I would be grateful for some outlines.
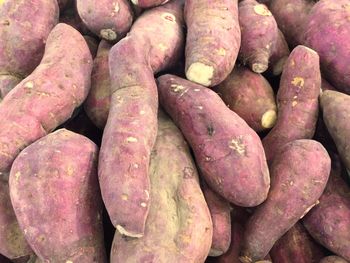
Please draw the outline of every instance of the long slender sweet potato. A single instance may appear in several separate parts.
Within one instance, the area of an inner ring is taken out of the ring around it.
[[[105,262],[106,255],[103,242],[102,213],[102,200],[99,192],[97,170],[97,156],[98,148],[94,143],[85,137],[64,129],[61,129],[40,139],[23,150],[15,160],[11,169],[9,181],[11,201],[19,223],[27,240],[38,257],[45,262]]]
[[[131,0],[132,3],[137,6],[141,8],[148,8],[156,6],[163,4],[164,4],[170,0]]]
[[[342,168],[339,158],[336,155],[332,158],[332,171],[326,188],[319,201],[319,204],[308,213],[303,220],[303,224],[314,239],[327,248],[350,262],[350,188],[342,178],[341,175],[346,172]]]
[[[335,143],[339,153],[347,169],[350,170],[350,155],[349,151],[350,143],[350,131],[348,128],[349,124],[348,117],[350,113],[350,96],[336,91],[327,90],[322,93],[320,101],[323,115],[323,119],[327,127],[327,128]]]
[[[268,253],[278,239],[282,236],[301,218],[317,203],[326,185],[329,176],[331,160],[327,152],[321,144],[312,140],[295,140],[285,145],[280,152],[275,158],[271,166],[271,188],[267,200],[255,210],[246,227],[243,247],[240,258],[242,262],[248,263],[263,259]]]
[[[158,90],[161,104],[181,130],[192,148],[198,165],[205,180],[212,189],[229,201],[239,206],[255,206],[261,203],[266,199],[269,188],[269,174],[263,148],[259,137],[238,115],[229,109],[215,92],[202,86],[173,75],[164,75],[158,78]]]
[[[111,82],[111,106],[106,126],[104,130],[101,150],[99,158],[99,178],[103,199],[112,223],[122,234],[135,237],[141,237],[144,231],[145,223],[149,209],[149,166],[150,154],[156,138],[157,130],[157,120],[158,98],[154,74],[169,67],[175,63],[182,53],[184,42],[183,26],[182,1],[176,0],[143,13],[134,24],[128,36],[116,44],[111,50],[109,56],[109,63]],[[125,201],[124,195],[128,195]]]
[[[291,48],[304,43],[303,33],[306,20],[310,11],[314,4],[315,4],[313,0],[271,0],[269,7],[275,18],[279,27],[283,33],[285,37]]]
[[[99,128],[103,129],[107,121],[110,106],[111,86],[110,76],[109,72],[108,59],[109,52],[112,46],[106,41],[102,40],[99,45],[97,55],[94,61],[91,78],[91,88],[87,99],[84,104],[85,111],[93,123]]]
[[[278,29],[277,24],[272,14],[264,4],[261,4],[254,0],[245,0],[239,3],[239,22],[242,35],[241,46],[239,54],[240,59],[243,63],[251,68],[255,73],[263,73],[268,69],[269,59],[272,54],[278,38]]]
[[[89,29],[90,31],[94,33],[98,36],[109,41],[116,41],[124,36],[129,30],[132,24],[133,20],[133,13],[129,1],[125,0],[77,0],[77,8],[79,15],[84,23]]]
[[[349,262],[344,259],[338,256],[334,256],[336,255],[332,256],[328,256],[322,259],[319,263],[347,263]]]
[[[236,66],[234,69],[226,79],[214,89],[220,96],[228,107],[246,121],[248,125],[256,131],[259,132],[273,127],[277,118],[277,108],[274,93],[269,83],[261,74],[255,73],[244,67]]]
[[[226,78],[233,68],[239,51],[241,39],[241,35],[238,18],[238,0],[218,0],[214,2],[210,0],[187,0],[185,3],[185,20],[187,25],[186,52],[186,62],[185,69],[187,79],[205,86],[214,86],[218,84]]]
[[[2,0],[0,3],[0,100],[24,78],[31,73],[38,64],[42,58],[44,51],[45,42],[51,30],[58,22],[59,9],[56,0],[40,0],[24,1]]]
[[[304,46],[298,46],[292,52],[287,61],[282,74],[280,83],[280,87],[277,94],[278,116],[277,122],[273,128],[263,140],[263,144],[268,162],[271,162],[273,158],[284,145],[289,142],[298,139],[311,139],[315,131],[318,114],[318,101],[321,85],[321,75],[319,65],[319,58],[316,52]]]
[[[313,240],[304,227],[299,221],[285,234],[276,242],[270,252],[273,262],[284,263],[318,263],[325,255],[324,249]]]
[[[210,249],[212,234],[212,223],[208,207],[200,188],[196,168],[187,145],[181,133],[165,114],[160,112],[157,140],[153,149],[150,164],[151,191],[149,196],[152,200],[146,224],[144,236],[140,238],[125,238],[117,230],[116,232],[111,253],[111,263],[137,263],[142,262],[175,263],[187,262],[202,263],[208,254]]]
[[[278,34],[270,59],[270,63],[271,71],[274,76],[277,76],[281,74],[283,70],[283,68],[290,54],[290,50],[284,36],[282,32],[278,29]]]
[[[231,241],[231,219],[230,215],[231,211],[231,207],[229,203],[215,192],[211,190],[209,186],[203,181],[202,184],[202,190],[207,204],[210,212],[213,225],[213,234],[210,252],[209,255],[210,256],[216,257],[221,255],[227,251],[230,245]]]
[[[336,1],[330,0],[321,0],[312,7],[304,27],[305,33],[305,45],[309,46],[317,52],[320,56],[321,66],[326,78],[339,90],[344,92],[350,95],[350,67],[348,62],[350,59],[350,55],[349,51],[350,47],[350,43],[348,39],[350,36],[350,21],[349,16],[350,4],[348,0],[340,0]]]

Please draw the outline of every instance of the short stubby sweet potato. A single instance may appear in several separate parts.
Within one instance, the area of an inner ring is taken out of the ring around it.
[[[277,76],[281,74],[283,70],[285,64],[290,54],[290,50],[283,33],[278,29],[278,36],[276,40],[274,48],[273,48],[271,56],[269,61],[270,63],[269,68],[270,66],[270,70],[269,71],[273,74],[271,75]]]
[[[0,99],[2,98],[24,78],[31,73],[41,60],[43,55],[46,40],[51,30],[58,23],[59,9],[56,0],[40,0],[24,1],[2,0],[0,3]]]
[[[206,86],[215,86],[224,80],[232,70],[238,55],[241,39],[241,35],[238,18],[238,0],[218,0],[214,2],[210,0],[187,0],[185,3],[185,19],[187,26],[186,48],[185,53],[186,58],[185,65],[185,70],[187,79],[196,83]]]
[[[157,128],[158,95],[154,74],[175,64],[182,54],[184,44],[183,19],[183,5],[182,0],[176,0],[144,12],[135,22],[128,36],[112,47],[109,54],[109,67],[111,82],[111,94],[110,109],[107,122],[104,131],[99,159],[99,177],[102,194],[110,219],[119,232],[127,236],[142,237],[150,204],[149,193],[150,189],[149,174],[149,166],[150,154],[156,138]],[[124,194],[129,195],[127,200],[122,199]]]
[[[314,206],[318,203],[318,199],[324,190],[328,179],[331,165],[331,161],[327,152],[321,144],[313,140],[296,140],[286,144],[275,158],[270,168],[271,174],[271,188],[267,200],[256,209],[246,225],[243,244],[243,248],[241,254],[241,261],[245,263],[255,262],[262,259],[267,255],[274,244],[281,237]]]
[[[257,132],[259,132],[273,127],[277,118],[277,109],[274,92],[268,81],[260,74],[253,72],[247,68],[238,66],[237,65],[226,79],[213,90],[217,92],[228,107],[246,121],[249,126]]]
[[[271,257],[273,262],[282,263],[319,263],[321,259],[325,256],[325,252],[323,248],[315,242],[311,236],[308,233],[302,224],[298,222],[285,234],[276,242],[270,252]]]
[[[146,223],[144,236],[140,238],[125,238],[116,230],[111,253],[111,263],[133,263],[146,262],[169,263],[203,263],[209,252],[212,236],[212,223],[208,207],[200,188],[197,171],[186,142],[181,133],[168,117],[160,112],[157,139],[153,149],[150,164],[150,175],[151,187],[150,196],[152,200],[148,217]],[[123,199],[127,200],[128,196],[125,194]]]
[[[303,33],[304,31],[304,25],[311,9],[316,2],[313,0],[271,0],[269,7],[275,18],[277,22],[278,26],[283,33],[285,37],[291,48],[304,43]]]
[[[109,71],[108,58],[109,52],[112,46],[106,41],[102,40],[99,45],[97,55],[94,61],[91,78],[91,88],[88,96],[84,104],[84,109],[88,116],[95,125],[101,129],[103,129],[107,121],[110,106],[111,86]]]
[[[216,257],[221,255],[227,251],[230,245],[231,241],[231,216],[230,218],[231,208],[230,203],[228,202],[216,193],[210,189],[210,187],[203,181],[201,184],[201,186],[206,202],[208,206],[213,224],[213,235],[211,247],[209,255],[210,256]]]
[[[348,117],[350,116],[350,96],[340,92],[327,90],[322,93],[320,100],[322,110],[323,118],[327,128],[335,143],[338,151],[347,169],[350,170],[350,154],[349,150],[350,144],[350,133]]]
[[[131,1],[134,5],[139,7],[142,8],[148,8],[156,6],[167,3],[170,0],[131,0]]]
[[[272,54],[278,38],[279,37],[277,24],[272,14],[264,4],[261,4],[254,0],[244,0],[239,3],[239,22],[242,36],[241,43],[241,47],[239,53],[239,57],[243,64],[249,66],[255,73],[263,73],[268,69],[269,63],[269,59]]]
[[[348,261],[338,256],[332,255],[334,256],[328,256],[323,258],[319,263],[348,263]]]
[[[27,243],[21,229],[20,228],[16,219],[16,217],[11,204],[9,193],[8,181],[1,174],[0,179],[0,253],[5,256],[11,259],[19,258],[33,253],[31,249]]]
[[[19,152],[28,145],[54,129],[68,119],[72,114],[75,108],[79,106],[87,96],[90,86],[90,76],[92,68],[92,58],[86,42],[79,32],[73,28],[65,24],[59,23],[51,32],[47,40],[44,56],[39,66],[35,69],[33,73],[16,86],[5,98],[0,105],[0,172],[8,172],[13,161]]]
[[[101,38],[106,40],[115,42],[123,37],[129,30],[132,24],[133,20],[133,13],[130,4],[129,0],[77,0],[76,3],[77,9],[80,17],[89,30],[94,33]]]
[[[321,83],[321,76],[319,62],[319,58],[316,52],[304,46],[300,45],[293,50],[288,59],[284,67],[281,78],[280,85],[277,95],[278,117],[274,127],[262,141],[264,146],[267,160],[270,163],[279,150],[288,142],[298,139],[311,139],[315,131],[317,121],[319,104],[318,99],[320,93]]]
[[[215,92],[205,87],[173,75],[164,75],[158,78],[158,90],[161,104],[181,130],[194,152],[197,164],[205,180],[211,188],[227,200],[237,205],[250,207],[258,205],[266,199],[270,182],[268,169],[263,148],[259,136],[237,114],[230,110]]]
[[[102,217],[102,201],[98,187],[97,162],[98,148],[94,143],[85,137],[64,129],[60,129],[35,142],[22,151],[15,160],[11,169],[9,181],[11,201],[20,226],[28,242],[38,257],[45,262],[106,262],[106,255],[103,238]]]
[[[348,62],[350,59],[350,55],[349,51],[350,47],[350,43],[348,39],[350,36],[350,11],[350,4],[348,0],[339,0],[335,1],[331,0],[321,0],[314,5],[310,13],[304,26],[305,44],[315,50],[320,55],[321,66],[326,78],[340,91],[350,94],[350,65]]]
[[[342,178],[342,173],[345,173],[340,162],[339,157],[337,158],[332,156],[332,171],[326,188],[319,201],[319,204],[306,215],[303,220],[303,224],[314,239],[328,249],[347,260],[350,261],[350,188]]]

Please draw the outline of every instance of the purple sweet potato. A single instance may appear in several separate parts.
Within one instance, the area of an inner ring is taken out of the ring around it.
[[[332,169],[330,177],[325,190],[319,201],[319,204],[308,213],[303,220],[303,224],[314,239],[328,249],[347,260],[350,261],[350,188],[342,178],[341,175],[345,172],[342,168],[339,158],[335,156],[332,160]]]
[[[349,262],[344,259],[338,256],[332,255],[334,256],[328,256],[322,259],[319,263],[347,263]]]
[[[135,263],[142,262],[175,263],[185,262],[202,263],[209,253],[213,230],[209,210],[199,185],[197,170],[193,161],[188,147],[181,133],[166,115],[160,114],[157,139],[153,149],[150,164],[150,175],[151,187],[150,196],[152,200],[148,217],[146,223],[144,236],[140,238],[125,238],[117,230],[116,232],[111,253],[111,263]],[[124,195],[125,200],[129,197]]]
[[[350,144],[350,134],[348,117],[350,116],[350,96],[336,91],[327,90],[322,93],[320,101],[321,106],[323,115],[323,119],[329,132],[333,139],[335,143],[339,153],[347,169],[350,170],[350,154],[349,150]]]
[[[266,199],[269,188],[269,173],[263,148],[259,136],[237,114],[230,110],[216,93],[210,89],[173,75],[164,75],[158,78],[158,90],[161,104],[178,126],[193,149],[197,164],[205,180],[211,188],[227,200],[237,205],[250,207],[258,205]]]
[[[60,14],[59,22],[61,23],[65,23],[71,26],[77,30],[83,35],[90,35],[94,36],[94,35],[86,26],[80,17],[78,13],[76,5],[73,5],[65,10],[61,13]]]
[[[314,0],[271,0],[269,7],[275,18],[277,22],[278,26],[283,33],[285,37],[291,48],[304,43],[303,32],[306,20],[310,11],[314,4]]]
[[[122,38],[129,30],[132,24],[133,20],[133,13],[130,4],[128,0],[77,0],[77,9],[80,17],[89,30],[94,33],[98,36],[109,41],[116,41]]]
[[[243,64],[249,66],[253,72],[262,73],[268,69],[269,63],[269,59],[272,54],[278,38],[278,29],[277,24],[272,14],[264,4],[261,4],[254,0],[245,0],[239,3],[239,22],[242,34],[241,47],[239,53],[239,57]]]
[[[185,3],[185,19],[187,26],[186,51],[185,49],[186,57],[185,69],[187,79],[196,83],[206,86],[215,86],[224,80],[233,69],[239,51],[241,39],[241,34],[238,19],[238,5],[237,0],[219,0],[215,1],[209,0],[187,0]]]
[[[286,63],[281,77],[280,86],[277,94],[278,116],[276,124],[273,128],[263,140],[267,161],[270,163],[284,145],[289,142],[298,139],[311,139],[315,131],[317,121],[319,104],[318,101],[321,85],[321,76],[319,64],[319,58],[316,52],[304,46],[298,46],[293,50]]]
[[[213,234],[211,247],[209,255],[210,256],[216,257],[221,255],[227,251],[230,245],[231,241],[231,219],[230,215],[231,211],[231,206],[227,201],[210,189],[210,188],[203,180],[202,185],[202,190],[211,215],[211,217],[213,224]]]
[[[148,8],[164,4],[168,2],[170,0],[131,0],[131,1],[134,5],[139,7],[142,8]]]
[[[40,139],[23,150],[15,160],[11,169],[9,181],[11,201],[20,226],[24,233],[26,239],[38,257],[45,262],[106,262],[106,255],[104,247],[102,221],[102,201],[98,187],[97,162],[98,148],[94,143],[85,137],[64,129],[61,129]]]
[[[272,88],[269,83],[261,74],[255,73],[244,67],[236,66],[234,69],[226,79],[214,89],[220,96],[228,107],[246,121],[248,125],[256,131],[259,132],[273,127],[277,118],[277,108],[275,100],[275,96]]]
[[[103,129],[107,121],[110,106],[111,84],[109,72],[108,58],[109,52],[112,46],[111,44],[104,40],[102,40],[99,45],[97,55],[94,61],[91,78],[91,88],[88,96],[86,102],[85,100],[84,109],[88,116],[95,125],[101,129]]]
[[[331,0],[322,0],[315,4],[310,13],[304,27],[305,33],[305,44],[315,50],[320,55],[321,66],[326,78],[339,90],[350,95],[350,65],[348,62],[350,59],[350,55],[349,51],[350,47],[350,43],[348,39],[350,36],[350,4],[348,0],[339,0],[335,1]]]
[[[173,1],[145,12],[136,21],[127,37],[120,41],[109,52],[109,63],[111,83],[111,106],[106,126],[104,130],[101,151],[99,158],[99,176],[102,196],[112,223],[122,234],[135,237],[142,237],[150,204],[149,195],[150,188],[149,175],[149,166],[150,154],[156,138],[157,130],[157,119],[158,97],[154,74],[173,65],[181,55],[184,44],[183,21],[183,5],[181,0]],[[125,194],[129,197],[126,201],[122,198]]]
[[[0,43],[0,99],[2,98],[24,78],[31,73],[41,60],[44,52],[45,43],[48,36],[53,27],[57,24],[59,13],[58,5],[56,0],[40,0],[22,1],[2,0],[0,3],[0,34],[1,38]]]
[[[304,227],[299,221],[285,234],[276,242],[270,252],[273,262],[282,263],[318,263],[325,255],[324,249],[313,240]]]
[[[284,36],[282,32],[278,29],[278,33],[277,37],[270,59],[270,63],[271,71],[274,76],[277,76],[281,74],[283,70],[283,68],[290,54],[290,50]]]
[[[327,152],[321,144],[312,140],[296,140],[286,144],[275,158],[270,168],[271,174],[271,188],[267,200],[255,210],[245,229],[243,247],[240,258],[242,262],[248,263],[263,259],[267,255],[274,244],[281,237],[301,218],[317,203],[326,185],[329,176],[331,161]]]

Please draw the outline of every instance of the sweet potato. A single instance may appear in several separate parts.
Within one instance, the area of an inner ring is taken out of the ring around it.
[[[335,155],[332,159],[332,169],[330,177],[325,190],[319,201],[319,204],[308,213],[303,220],[303,224],[314,239],[321,244],[336,254],[349,261],[350,261],[350,188],[342,178],[341,175],[346,172],[343,170],[339,159]]]
[[[230,218],[231,206],[227,201],[210,189],[208,185],[203,181],[202,184],[202,190],[207,204],[210,212],[213,225],[213,234],[210,252],[209,255],[210,256],[216,257],[221,255],[227,251],[230,245],[231,241],[231,216]]]
[[[271,0],[269,7],[275,18],[279,27],[283,33],[285,37],[291,48],[304,43],[303,33],[306,20],[310,11],[314,4],[314,0]]]
[[[94,143],[85,137],[64,129],[60,129],[40,139],[23,150],[15,160],[11,169],[9,181],[11,201],[20,226],[24,233],[25,237],[38,257],[45,262],[106,262],[103,240],[102,215],[102,200],[99,193],[97,171],[97,158],[98,148]]]
[[[81,19],[91,32],[104,39],[110,41],[116,41],[122,38],[129,30],[132,24],[133,20],[133,13],[130,4],[128,0],[77,0],[77,10]]]
[[[322,259],[319,263],[347,263],[349,262],[344,259],[338,256],[332,255],[334,256],[328,256]]]
[[[95,125],[101,129],[103,129],[107,121],[110,106],[111,84],[109,72],[108,59],[108,55],[112,45],[106,41],[102,40],[99,45],[97,55],[94,61],[91,78],[91,88],[87,99],[84,104],[84,109],[88,116]]]
[[[22,1],[2,0],[0,3],[0,89],[0,100],[25,77],[30,74],[39,63],[42,58],[44,51],[45,42],[51,30],[58,23],[59,10],[56,0],[42,0]]]
[[[117,230],[116,232],[111,253],[111,263],[124,262],[132,263],[145,262],[170,263],[187,262],[202,263],[209,253],[212,235],[212,224],[208,207],[200,188],[196,168],[187,145],[181,133],[168,117],[160,113],[157,139],[153,149],[150,164],[151,197],[150,209],[146,224],[144,236],[140,238],[125,238]],[[128,198],[126,194],[123,198]]]
[[[158,98],[154,74],[173,65],[181,55],[184,44],[182,4],[182,0],[173,1],[145,12],[135,22],[128,36],[113,46],[109,54],[109,63],[111,83],[111,106],[106,126],[104,131],[99,159],[99,178],[103,199],[112,223],[122,234],[139,238],[143,235],[145,223],[149,209],[149,164],[150,154],[156,138],[157,128],[157,120]],[[126,193],[128,200],[122,199]]]
[[[259,132],[273,127],[277,118],[277,108],[274,93],[269,83],[261,74],[255,73],[244,67],[236,66],[234,69],[226,79],[214,89],[220,96],[228,107],[246,121],[248,125],[256,131]]]
[[[241,35],[238,18],[238,7],[237,0],[218,0],[214,2],[210,0],[187,0],[185,3],[185,19],[187,26],[186,50],[185,51],[186,55],[185,70],[187,79],[205,86],[215,86],[224,80],[233,69],[240,47]]]
[[[164,4],[170,0],[131,0],[132,3],[137,6],[141,8],[148,8],[156,6],[163,4]]]
[[[288,45],[282,32],[278,29],[278,34],[269,62],[270,60],[270,66],[271,70],[270,70],[274,76],[277,76],[281,74],[283,70],[283,68],[290,54],[290,51]]]
[[[349,151],[350,143],[350,131],[348,128],[349,123],[348,121],[348,117],[350,113],[350,109],[349,105],[350,101],[350,96],[336,91],[327,90],[322,93],[320,101],[323,115],[323,119],[327,127],[327,128],[335,143],[339,153],[347,169],[350,170],[350,155]]]
[[[321,85],[321,77],[319,65],[319,58],[316,52],[304,46],[298,46],[293,50],[286,63],[283,70],[280,83],[280,87],[277,94],[278,116],[277,122],[273,128],[263,140],[263,142],[267,160],[270,164],[273,158],[284,145],[289,142],[298,139],[311,139],[315,131],[318,114],[318,101]]]
[[[313,240],[304,227],[299,221],[285,234],[276,242],[270,252],[273,262],[284,263],[318,263],[325,255],[324,249]]]
[[[261,4],[254,0],[245,0],[239,3],[239,22],[242,34],[241,47],[239,53],[239,57],[243,64],[249,66],[253,72],[262,73],[268,69],[269,59],[272,54],[278,38],[278,29],[277,24],[272,14],[264,4]]]
[[[59,22],[61,23],[65,23],[71,26],[77,30],[83,35],[90,35],[95,37],[95,36],[86,26],[80,17],[78,13],[76,5],[73,5],[65,10],[61,13],[60,14]]]
[[[330,83],[323,78],[322,77],[321,85],[321,89],[322,91],[329,90],[336,90]]]
[[[239,206],[255,206],[261,203],[266,199],[269,188],[269,174],[263,148],[259,137],[238,115],[229,109],[215,92],[202,86],[173,75],[164,75],[158,78],[158,90],[161,104],[181,130],[193,150],[198,165],[205,180],[212,189],[229,201]]]
[[[315,4],[310,13],[304,27],[305,33],[305,44],[315,50],[320,55],[321,66],[326,78],[339,90],[348,94],[350,94],[350,67],[348,62],[350,59],[350,52],[349,54],[350,44],[348,38],[350,35],[350,25],[349,14],[350,4],[348,0],[340,0],[336,1],[330,0],[321,0]]]
[[[296,140],[286,144],[275,158],[270,168],[271,174],[271,188],[267,200],[255,210],[245,229],[243,247],[240,258],[242,262],[248,263],[263,259],[268,253],[278,239],[282,236],[301,218],[317,203],[326,185],[329,176],[331,160],[327,152],[321,144],[312,140]]]

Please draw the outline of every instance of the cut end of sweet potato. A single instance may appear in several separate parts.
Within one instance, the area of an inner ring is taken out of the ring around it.
[[[209,254],[209,256],[213,257],[217,257],[222,255],[224,253],[223,251],[211,248]]]
[[[117,225],[116,228],[120,234],[125,236],[137,238],[140,238],[144,235],[141,233],[134,233],[128,232],[125,228],[120,225]]]
[[[100,34],[100,36],[104,39],[109,41],[113,41],[117,39],[117,33],[111,29],[101,29]]]
[[[275,125],[277,118],[277,114],[275,110],[267,110],[263,115],[261,119],[261,123],[262,127],[267,129],[271,128]]]
[[[259,15],[266,16],[272,16],[272,14],[267,7],[263,4],[257,4],[259,5],[255,5],[254,8],[254,12]]]
[[[266,63],[262,63],[256,62],[258,63],[253,63],[252,66],[252,71],[257,73],[261,73],[265,72],[268,68],[268,64]]]
[[[198,62],[194,62],[196,63],[191,64],[188,69],[186,73],[186,75],[187,79],[196,83],[200,84],[204,86],[209,86],[211,85],[211,81],[214,74],[214,67],[203,64],[205,63]]]

